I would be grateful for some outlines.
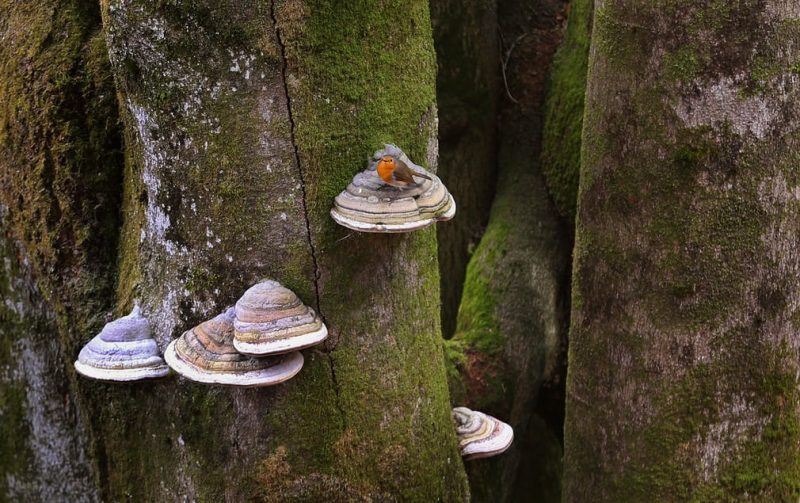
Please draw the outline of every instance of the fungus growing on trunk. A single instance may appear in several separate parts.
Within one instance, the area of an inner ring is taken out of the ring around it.
[[[233,344],[240,353],[259,356],[281,354],[306,348],[320,343],[327,338],[328,330],[316,312],[301,301],[294,292],[271,280],[267,280],[259,283],[247,290],[235,305],[234,338]]]
[[[229,307],[225,312],[187,331],[169,345],[165,353],[166,362],[177,372],[190,380],[203,383],[245,387],[258,387],[279,384],[295,376],[302,368],[304,361],[302,353],[296,352],[276,357],[255,358],[240,354],[233,346],[233,329],[234,309]]]
[[[151,333],[149,322],[140,315],[139,307],[135,307],[130,314],[107,323],[99,334],[89,341],[82,349],[74,365],[77,372],[87,377],[99,380],[124,382],[165,377],[169,373],[169,369],[160,355],[159,349]]]
[[[398,233],[409,232],[427,227],[437,221],[445,221],[453,218],[456,211],[456,205],[452,196],[439,178],[411,161],[403,151],[394,145],[386,144],[384,149],[376,152],[368,168],[356,175],[346,189],[336,197],[334,207],[331,211],[332,218],[342,226],[361,232],[386,233]],[[409,174],[402,177],[392,176],[394,169],[406,170]],[[403,183],[403,179],[412,181]]]
[[[465,460],[469,460],[490,457],[503,453],[510,447],[513,441],[513,430],[511,426],[493,417],[478,411],[473,411],[465,407],[458,407],[453,409],[452,414],[456,427],[461,455]]]

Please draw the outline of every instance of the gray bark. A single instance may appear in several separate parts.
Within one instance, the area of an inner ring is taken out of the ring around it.
[[[786,2],[629,2],[606,0],[596,3],[585,120],[575,256],[565,439],[565,501],[793,501],[798,499],[800,413],[797,324],[800,259],[798,252],[798,140],[800,85],[796,71],[800,34],[797,6]]]
[[[430,170],[436,167],[435,65],[427,1],[408,0],[397,7],[407,14],[402,20],[387,20],[374,3],[333,8],[325,3],[174,2],[165,4],[131,1],[102,2],[103,17],[125,128],[126,156],[120,244],[118,212],[120,190],[118,136],[115,150],[100,118],[117,115],[96,12],[82,3],[46,4],[41,11],[10,3],[4,7],[13,21],[2,57],[3,114],[2,161],[6,272],[3,284],[18,299],[1,322],[3,379],[11,384],[2,409],[10,434],[0,444],[0,453],[20,453],[4,470],[3,496],[47,500],[60,486],[70,500],[329,501],[419,500],[464,501],[468,491],[451,421],[438,318],[439,285],[434,228],[406,236],[360,236],[339,227],[327,216],[334,197],[384,141],[394,141]],[[204,386],[175,377],[158,382],[118,385],[78,379],[71,365],[81,345],[98,331],[111,313],[122,314],[137,300],[152,323],[161,349],[182,332],[234,302],[249,285],[266,276],[283,282],[323,315],[332,335],[326,346],[306,351],[306,366],[294,380],[273,389],[243,390]],[[42,57],[30,64],[42,85],[25,88],[28,76],[13,73],[17,51]],[[62,120],[75,102],[93,107],[86,125]],[[397,35],[388,51],[384,39],[368,36],[367,27]],[[65,82],[72,84],[59,95],[48,85]],[[86,137],[93,141],[81,151],[70,146]],[[40,27],[36,37],[27,38],[23,27]],[[66,403],[65,416],[56,411],[56,398]],[[114,272],[118,276],[116,306],[112,298]],[[25,91],[23,108],[11,99]],[[21,123],[20,109],[34,118]],[[63,420],[61,432],[47,426]]]

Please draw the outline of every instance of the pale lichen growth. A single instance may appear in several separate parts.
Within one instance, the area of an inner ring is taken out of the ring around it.
[[[752,398],[742,393],[733,393],[729,396],[720,393],[716,398],[721,402],[726,404],[720,409],[720,416],[717,421],[706,426],[704,431],[696,433],[692,442],[699,446],[701,474],[704,481],[708,482],[716,479],[720,462],[728,462],[739,455],[743,448],[741,440],[751,438],[760,438],[769,419],[762,416],[752,402]]]
[[[741,96],[741,87],[733,77],[722,77],[716,82],[709,85],[698,82],[697,87],[701,92],[682,99],[675,108],[676,113],[686,127],[712,126],[729,125],[735,133],[741,136],[752,133],[759,141],[764,139],[776,121],[780,120],[780,111],[775,107],[773,102],[760,96]]]

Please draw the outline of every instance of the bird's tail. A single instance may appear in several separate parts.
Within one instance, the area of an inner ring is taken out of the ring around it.
[[[413,171],[414,176],[417,176],[428,180],[432,180],[432,178],[426,174],[417,171]]]

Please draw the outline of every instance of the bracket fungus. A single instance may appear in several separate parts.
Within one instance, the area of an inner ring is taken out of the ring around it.
[[[100,380],[125,382],[165,377],[169,373],[169,369],[160,355],[159,349],[151,333],[149,322],[141,315],[138,307],[134,307],[133,311],[128,315],[107,323],[98,335],[93,338],[82,348],[74,365],[77,372],[87,377]]]
[[[357,231],[379,233],[398,233],[409,232],[427,227],[437,221],[445,221],[455,217],[456,205],[452,196],[439,178],[411,161],[401,149],[391,144],[386,144],[384,149],[376,152],[368,168],[356,175],[346,189],[336,197],[331,216],[338,224]],[[402,177],[392,173],[401,171],[405,173]]]
[[[302,368],[304,361],[302,354],[298,352],[276,357],[254,358],[240,354],[233,346],[233,329],[234,309],[229,307],[225,312],[185,332],[176,340],[171,342],[165,352],[165,358],[170,367],[183,376],[193,381],[204,383],[246,387],[258,387],[279,384],[295,376]]]
[[[318,344],[327,338],[328,331],[321,319],[313,309],[302,303],[295,293],[272,280],[268,280],[259,283],[247,290],[235,305],[234,346],[240,353],[259,356],[279,354],[302,349]]]
[[[465,460],[469,460],[489,457],[501,454],[509,448],[513,440],[513,430],[511,426],[493,417],[478,411],[473,411],[465,407],[453,408],[452,415],[455,422],[461,455]]]

